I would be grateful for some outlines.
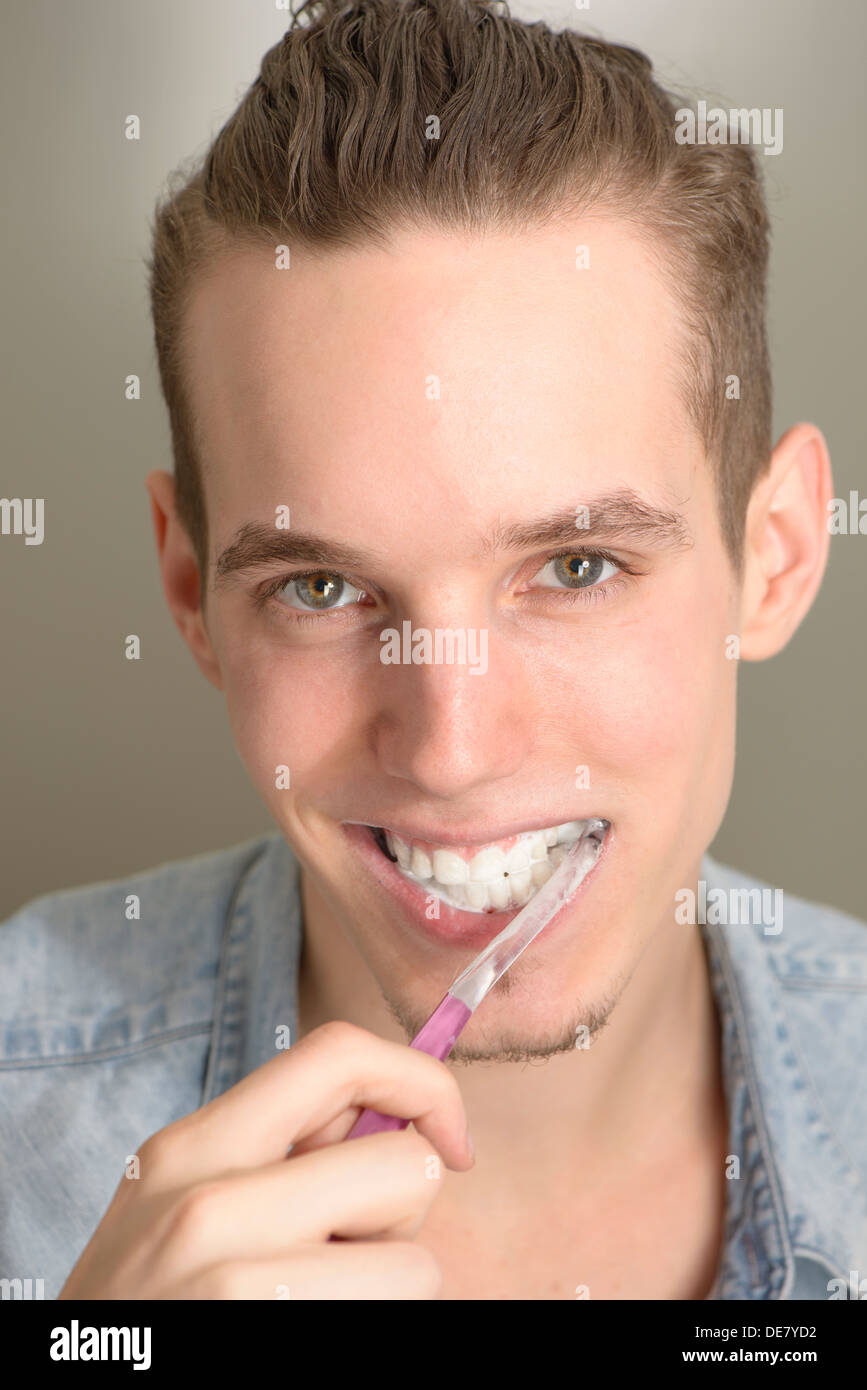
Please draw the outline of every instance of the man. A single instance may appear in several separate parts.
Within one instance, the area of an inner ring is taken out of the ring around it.
[[[676,113],[640,53],[515,20],[473,0],[332,2],[305,6],[193,177],[158,209],[151,271],[158,360],[172,425],[176,474],[154,471],[148,482],[166,601],[202,673],[225,697],[235,745],[279,832],[237,849],[32,903],[2,928],[10,1039],[3,1102],[21,1133],[2,1139],[20,1189],[0,1240],[4,1266],[34,1265],[64,1298],[822,1299],[853,1296],[848,1276],[867,1262],[865,1102],[855,1083],[865,1032],[867,936],[854,918],[786,898],[707,859],[731,791],[738,661],[774,656],[810,609],[826,564],[831,477],[826,443],[815,425],[796,424],[772,448],[764,302],[768,226],[752,150],[675,140]],[[565,908],[484,1000],[445,1065],[406,1047],[455,977],[541,885],[591,818],[605,822],[600,856]],[[412,1120],[414,1128],[343,1142],[363,1106]]]

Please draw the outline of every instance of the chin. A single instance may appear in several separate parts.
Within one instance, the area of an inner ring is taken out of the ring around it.
[[[599,977],[575,979],[574,986],[564,987],[562,979],[546,981],[544,967],[529,960],[519,960],[493,987],[464,1028],[448,1060],[457,1061],[493,1060],[506,1062],[525,1061],[573,1051],[588,1051],[607,1023],[629,978],[626,972],[612,978],[606,971],[606,985],[600,987]],[[428,983],[411,990],[404,985],[381,986],[387,1008],[410,1041],[420,1030],[451,984],[451,979],[432,991]]]

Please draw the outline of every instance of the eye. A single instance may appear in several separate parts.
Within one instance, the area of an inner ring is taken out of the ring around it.
[[[273,594],[284,606],[302,609],[324,610],[347,606],[365,597],[364,593],[337,573],[322,570],[296,576],[286,582]]]
[[[535,577],[537,581],[553,580],[552,587],[560,586],[571,589],[584,589],[592,587],[620,572],[617,566],[606,556],[598,552],[585,551],[581,552],[569,552],[553,557]]]

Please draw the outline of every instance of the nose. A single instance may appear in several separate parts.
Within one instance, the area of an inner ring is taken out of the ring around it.
[[[523,679],[506,652],[496,651],[494,642],[487,641],[487,667],[474,675],[473,666],[432,662],[384,665],[379,677],[381,697],[373,731],[378,765],[386,775],[411,783],[419,794],[435,799],[457,800],[491,783],[514,777],[527,760],[532,730],[531,701],[522,699]]]

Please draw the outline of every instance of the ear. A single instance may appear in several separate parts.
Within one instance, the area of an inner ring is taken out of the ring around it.
[[[828,449],[822,434],[814,424],[799,423],[785,433],[772,453],[769,471],[756,484],[748,507],[745,531],[744,580],[742,590],[740,656],[746,660],[762,660],[779,652],[787,643],[810,608],[825,571],[830,537],[828,519],[833,487]]]
[[[219,665],[206,628],[201,602],[201,576],[192,544],[176,513],[174,479],[170,473],[155,469],[146,479],[158,552],[164,594],[177,627],[204,675],[219,691],[223,688]]]

